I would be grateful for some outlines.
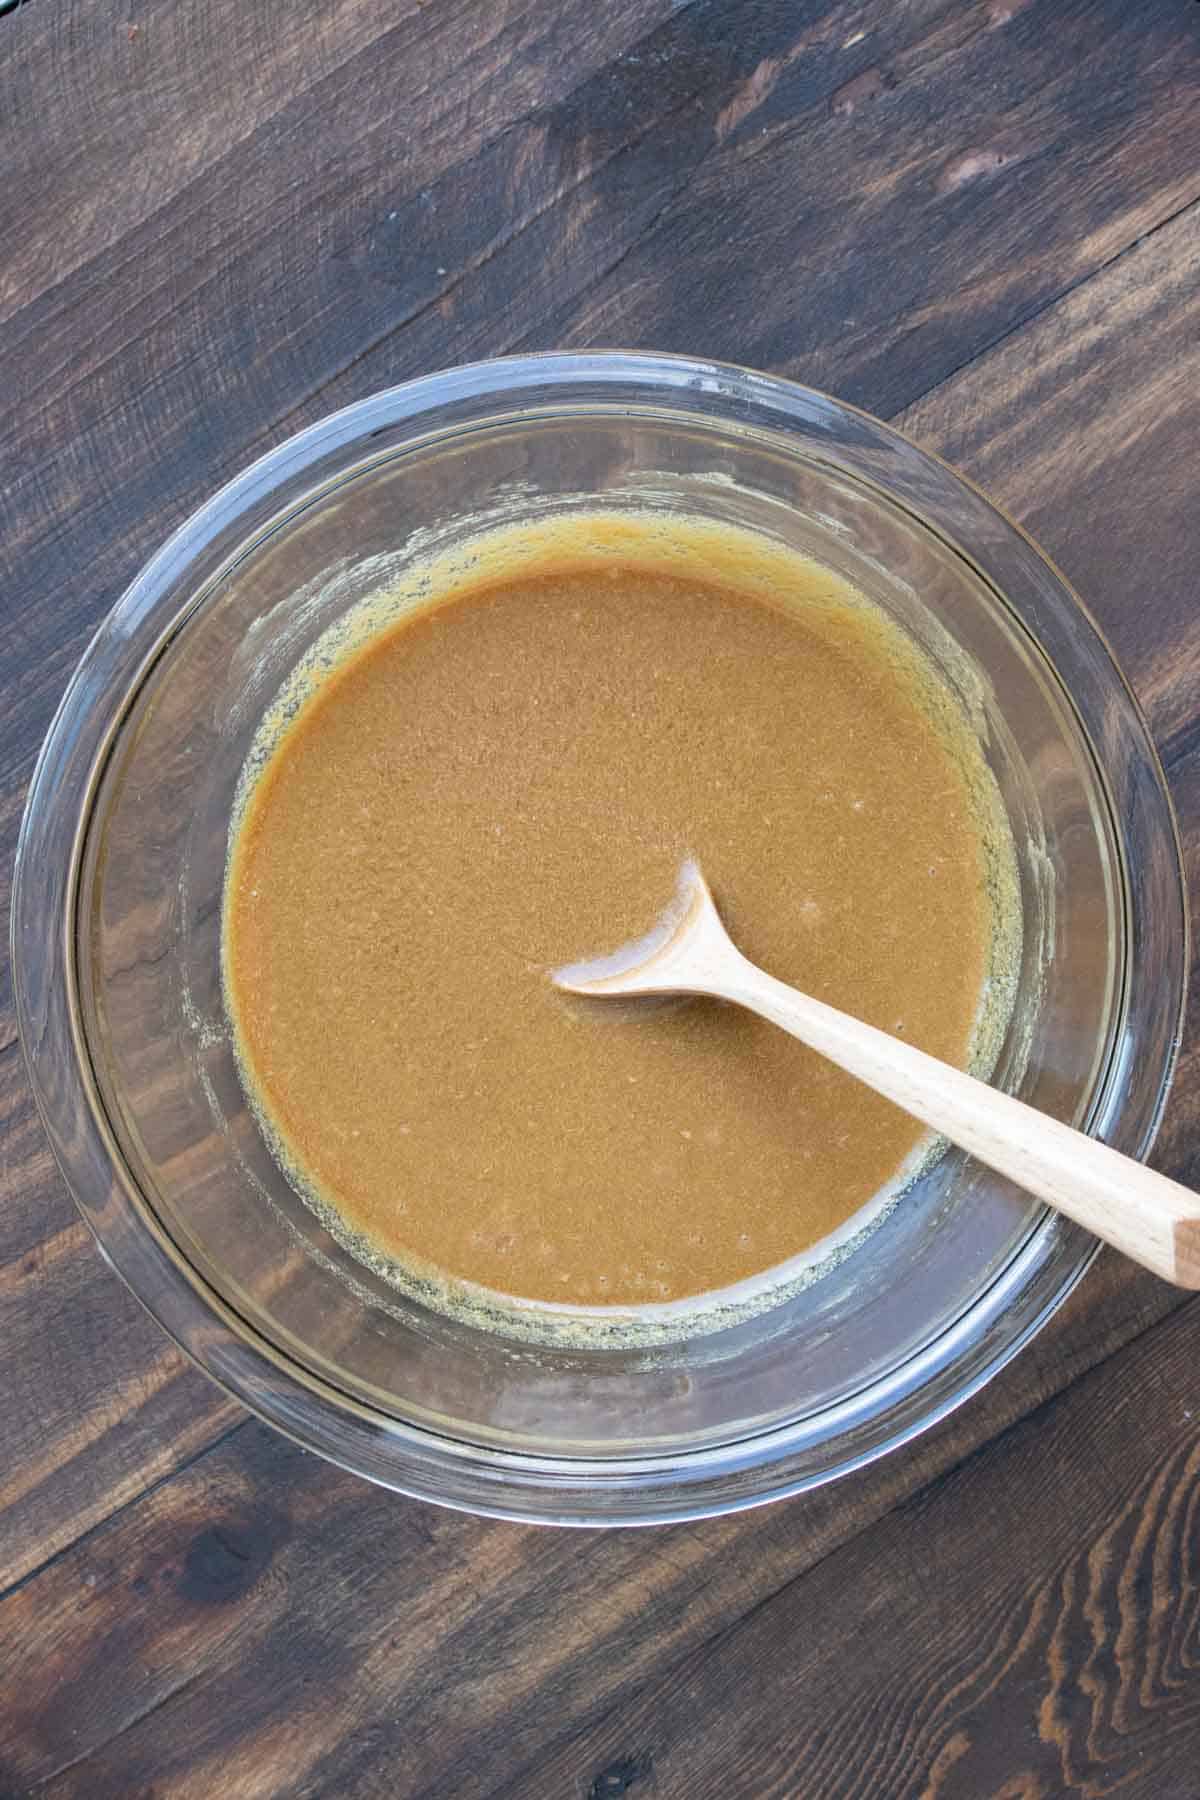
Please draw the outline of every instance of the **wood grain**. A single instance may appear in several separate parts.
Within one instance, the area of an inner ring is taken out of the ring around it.
[[[0,889],[6,892],[24,782],[59,693],[89,633],[152,547],[220,481],[299,425],[386,382],[477,354],[620,340],[774,365],[889,415],[960,463],[1036,531],[1081,589],[1127,666],[1167,756],[1187,840],[1193,911],[1200,896],[1200,644],[1194,598],[1200,512],[1191,502],[1200,370],[1200,11],[1177,0],[909,0],[909,4],[709,0],[335,0],[320,9],[214,0],[33,0],[0,18],[1,167],[0,385]],[[1061,1316],[986,1393],[902,1458],[824,1494],[732,1522],[602,1539],[529,1532],[441,1515],[368,1489],[260,1432],[186,1366],[102,1265],[55,1175],[20,1074],[7,969],[0,973],[0,1792],[87,1796],[787,1794],[995,1796],[1120,1793],[1197,1800],[1194,1439],[1195,1308],[1107,1255]],[[1200,992],[1194,979],[1187,1048],[1155,1163],[1200,1184]]]
[[[1127,1352],[994,1442],[928,1493],[916,1497],[697,1651],[634,1700],[489,1790],[494,1800],[613,1792],[652,1793],[663,1800],[720,1800],[737,1793],[763,1800],[835,1800],[882,1795],[892,1800],[1055,1800],[1064,1795],[1120,1795],[1129,1800],[1195,1800],[1200,1774],[1200,1304],[1193,1302]],[[385,1793],[378,1763],[347,1793]]]
[[[853,1593],[870,1592],[874,1554],[868,1520],[882,1521],[926,1478],[969,1457],[975,1438],[964,1414],[903,1457],[879,1466],[850,1494],[840,1487],[736,1519],[643,1533],[573,1534],[493,1524],[403,1502],[326,1467],[251,1423],[0,1602],[0,1632],[12,1677],[0,1722],[0,1787],[111,1800],[148,1788],[184,1797],[226,1794],[434,1796],[475,1800],[508,1790],[556,1798],[588,1787],[562,1775],[576,1733],[583,1739],[573,1771],[640,1752],[639,1698],[804,1578],[834,1556],[866,1546]],[[1005,1375],[996,1386],[1001,1407],[1024,1412],[1028,1389]],[[815,1639],[837,1612],[837,1597],[807,1627]],[[936,1551],[931,1547],[920,1586],[935,1593]],[[1080,1525],[1060,1494],[1058,1501],[1064,1532]],[[741,1706],[744,1692],[732,1666],[724,1678]],[[755,1795],[752,1783],[724,1790]]]
[[[85,3],[30,13],[0,39],[0,80],[6,93],[6,131],[32,179],[27,187],[8,183],[0,197],[0,233],[11,251],[0,279],[0,321],[72,274],[177,200],[194,180],[221,159],[233,166],[242,147],[281,113],[330,81],[329,103],[358,90],[372,69],[409,75],[394,95],[389,180],[413,189],[453,161],[468,158],[528,109],[553,103],[670,14],[669,0],[622,0],[598,10],[572,1],[551,7],[515,0],[486,10],[452,3],[431,8],[414,0],[337,0],[307,16],[281,0],[215,14],[196,5],[139,0],[118,13],[110,6]],[[254,196],[238,195],[235,211],[261,220]],[[53,120],[47,114],[46,60],[53,61]],[[345,188],[347,168],[333,176]]]
[[[21,1068],[16,1042],[0,1052],[0,1345],[4,1367],[0,1410],[0,1592],[19,1581],[94,1524],[145,1491],[245,1414],[191,1366],[112,1275],[59,1178]]]
[[[903,413],[897,422],[958,465],[993,494],[1043,543],[1101,624],[1138,695],[1168,767],[1200,742],[1200,611],[1196,598],[1200,536],[1193,497],[1192,455],[1200,429],[1200,207],[1193,205],[1113,262],[1099,281],[1085,285]]]

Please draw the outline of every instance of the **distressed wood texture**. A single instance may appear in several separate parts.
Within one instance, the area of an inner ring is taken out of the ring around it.
[[[1043,540],[1108,632],[1148,713],[1181,813],[1193,906],[1200,900],[1200,506],[1200,7],[1182,0],[372,0],[28,0],[0,13],[0,881],[6,899],[23,793],[38,743],[86,638],[152,547],[225,477],[301,425],[384,384],[445,364],[520,348],[621,343],[710,354],[785,371],[888,416],[962,466]],[[1050,1327],[987,1391],[902,1456],[833,1489],[735,1520],[636,1534],[551,1534],[445,1515],[370,1489],[271,1437],[185,1363],[106,1270],[56,1175],[23,1079],[6,965],[0,1000],[0,1800],[31,1794],[99,1800],[348,1796],[606,1800],[616,1795],[1051,1800],[1058,1795],[1200,1798],[1200,1307],[1107,1254]],[[1200,1185],[1200,984],[1194,978],[1188,1038],[1155,1163]]]

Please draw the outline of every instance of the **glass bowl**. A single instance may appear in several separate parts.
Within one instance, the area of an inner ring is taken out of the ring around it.
[[[421,1498],[502,1516],[577,1524],[660,1522],[736,1509],[837,1477],[904,1443],[973,1393],[1039,1329],[1087,1267],[1095,1242],[960,1152],[948,1151],[850,1257],[782,1305],[723,1331],[656,1348],[564,1347],[517,1342],[438,1315],[386,1286],[333,1242],[275,1167],[242,1096],[221,1003],[219,930],[226,838],[235,783],[261,714],[292,668],[338,615],[425,555],[486,527],[581,506],[684,511],[769,532],[841,571],[891,613],[940,668],[993,768],[1017,844],[1025,932],[1017,1000],[994,1080],[1138,1157],[1147,1152],[1162,1110],[1178,1039],[1188,943],[1180,858],[1167,788],[1140,713],[1094,624],[1036,547],[958,475],[878,422],[821,394],[737,367],[629,352],[504,359],[438,374],[365,399],[284,443],[224,488],[160,550],[104,622],[66,691],[33,776],[18,854],[12,931],[20,1032],[42,1115],[72,1193],[112,1264],[177,1343],[250,1408],[306,1446],[367,1477]]]

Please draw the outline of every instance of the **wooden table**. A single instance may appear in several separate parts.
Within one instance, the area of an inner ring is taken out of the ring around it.
[[[1147,709],[1180,812],[1194,893],[1200,866],[1200,6],[1184,0],[28,0],[0,14],[0,880],[7,886],[25,784],[55,703],[90,633],[149,552],[218,483],[300,426],[387,383],[452,362],[522,348],[600,344],[692,351],[787,372],[890,418],[965,468],[1036,533],[1101,619]],[[0,1008],[0,1794],[123,1800],[260,1796],[875,1800],[1200,1795],[1200,1306],[1107,1254],[1053,1324],[989,1390],[903,1455],[834,1488],[732,1520],[639,1533],[556,1533],[461,1518],[372,1489],[275,1438],[184,1361],[105,1267],[58,1177],[31,1106],[4,969]],[[1156,1164],[1199,1183],[1200,1066],[1194,1015]]]

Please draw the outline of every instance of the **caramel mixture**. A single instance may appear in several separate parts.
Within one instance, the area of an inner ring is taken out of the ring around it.
[[[344,1238],[397,1277],[593,1308],[696,1297],[774,1268],[842,1229],[920,1154],[919,1126],[763,1020],[714,1001],[587,1003],[558,993],[547,972],[644,932],[669,899],[684,855],[700,860],[736,943],[772,973],[963,1066],[978,1053],[982,995],[996,987],[996,896],[1005,858],[975,742],[900,631],[836,576],[764,540],[697,522],[598,516],[497,537],[495,547],[412,581],[301,672],[260,733],[232,835],[224,927],[225,988],[247,1089],[289,1174]]]

